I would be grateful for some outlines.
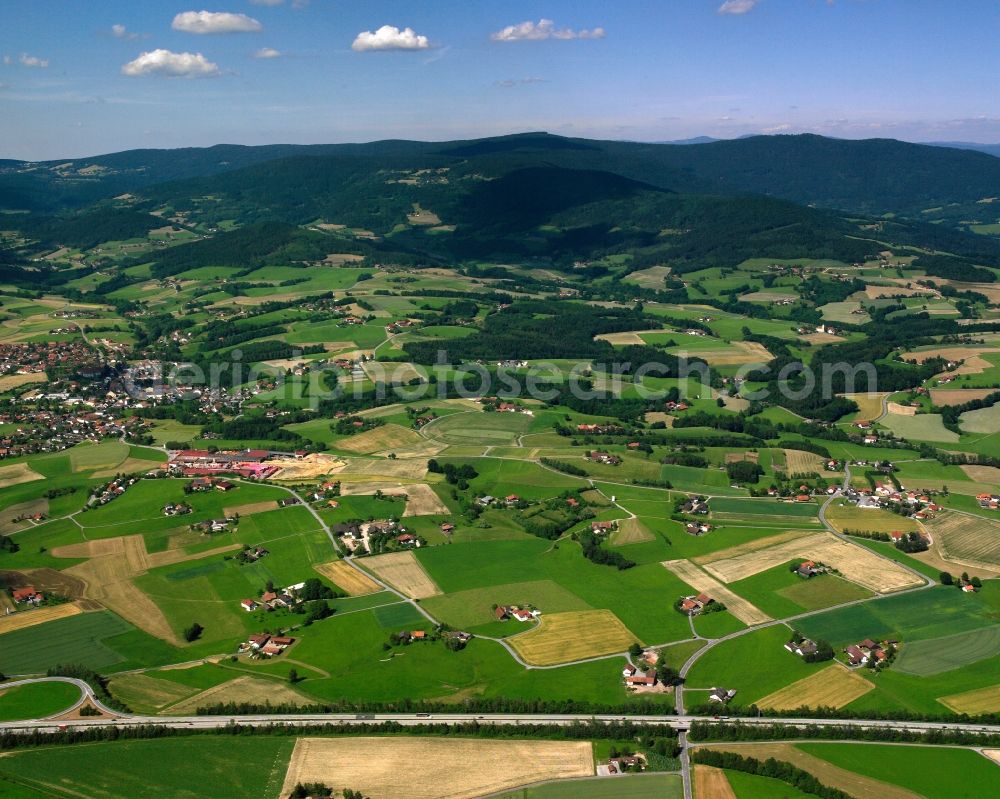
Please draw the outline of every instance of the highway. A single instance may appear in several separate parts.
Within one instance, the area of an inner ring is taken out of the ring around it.
[[[666,727],[686,732],[694,721],[717,722],[724,719],[754,726],[765,726],[777,723],[796,726],[856,727],[864,729],[894,729],[920,733],[935,730],[1000,734],[1000,725],[879,720],[862,720],[805,718],[729,717],[656,715],[642,716],[567,714],[471,714],[443,712],[427,714],[400,713],[264,714],[232,716],[181,716],[173,717],[130,715],[114,718],[87,718],[69,721],[49,719],[0,723],[0,731],[15,732],[53,732],[69,728],[153,726],[184,729],[219,729],[234,724],[257,727],[283,724],[306,728],[331,724],[379,724],[393,722],[405,726],[414,726],[423,724],[458,725],[475,722],[505,726],[525,725],[543,725],[566,726],[574,723],[591,721],[610,722],[627,720],[637,724]]]
[[[953,722],[949,723],[913,721],[748,717],[677,715],[561,714],[531,714],[501,713],[481,714],[448,712],[434,713],[341,713],[319,714],[266,714],[206,716],[150,716],[119,713],[101,704],[88,684],[78,679],[66,677],[41,677],[2,683],[2,689],[43,682],[67,682],[81,689],[81,699],[70,709],[75,711],[87,698],[109,717],[89,717],[66,721],[57,717],[0,723],[0,732],[54,732],[67,729],[150,726],[185,729],[220,729],[235,723],[256,727],[283,724],[306,728],[331,724],[376,724],[393,722],[406,726],[425,724],[458,725],[475,722],[507,726],[523,724],[564,726],[580,722],[598,721],[603,722],[626,721],[653,726],[665,726],[685,733],[695,721],[717,722],[727,720],[755,726],[779,723],[797,726],[857,727],[865,729],[887,728],[920,733],[935,730],[1000,734],[1000,725]]]

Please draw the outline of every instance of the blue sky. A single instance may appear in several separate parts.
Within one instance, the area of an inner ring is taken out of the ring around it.
[[[334,142],[393,138],[448,139],[533,130],[580,136],[658,141],[702,135],[733,137],[749,133],[809,131],[850,138],[880,136],[914,140],[1000,141],[1000,46],[1000,3],[996,0],[558,0],[547,2],[336,0],[111,0],[2,0],[0,21],[0,157],[35,159],[79,156],[139,147],[201,146],[215,143]]]

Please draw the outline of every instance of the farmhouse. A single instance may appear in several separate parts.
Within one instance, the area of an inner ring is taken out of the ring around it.
[[[252,612],[256,610],[260,607],[259,603],[251,599],[245,599],[241,601],[241,607],[244,611],[248,612]]]
[[[239,652],[243,654],[249,654],[250,658],[272,657],[281,653],[295,642],[295,638],[284,636],[272,636],[266,633],[251,634],[247,640],[240,645]]]
[[[541,615],[540,611],[516,606],[497,606],[494,612],[494,616],[497,621],[505,621],[511,618],[521,622],[529,622]]]
[[[680,510],[683,513],[696,514],[700,515],[709,513],[709,508],[707,500],[702,497],[694,497],[687,500],[681,505]]]
[[[591,532],[598,534],[607,534],[617,529],[618,523],[616,519],[612,521],[591,521]]]
[[[728,689],[713,687],[709,694],[709,699],[710,701],[724,704],[731,700],[737,693],[736,689]]]
[[[588,455],[591,461],[608,465],[619,465],[621,462],[621,458],[606,452],[593,451]]]
[[[680,600],[679,606],[680,610],[688,615],[694,616],[704,611],[706,607],[715,601],[705,593],[698,593],[700,594],[685,597]]]
[[[991,510],[996,510],[1000,509],[1000,494],[988,494],[985,493],[977,495],[978,507]]]
[[[784,648],[790,652],[804,658],[808,656],[816,654],[818,647],[814,642],[808,639],[803,639],[798,642],[790,641],[785,644]]]
[[[635,672],[631,675],[627,675],[624,679],[626,686],[632,687],[655,686],[657,683],[657,678],[655,670],[649,670],[644,673]]]
[[[709,532],[713,529],[711,525],[704,523],[691,522],[686,524],[685,531],[688,535],[699,536]]]
[[[10,593],[15,603],[22,604],[26,604],[39,605],[44,599],[43,594],[35,590],[34,586],[26,586],[21,588],[15,589]]]
[[[888,664],[896,650],[897,645],[895,641],[887,641],[877,642],[869,638],[847,647],[843,650],[847,658],[848,665],[853,668],[868,665],[878,668]]]
[[[827,572],[827,567],[824,565],[811,560],[807,560],[799,564],[794,570],[797,575],[803,578],[808,579],[814,576]]]
[[[646,763],[640,756],[632,755],[618,757],[609,758],[606,768],[608,776],[620,775],[630,771],[642,771]]]

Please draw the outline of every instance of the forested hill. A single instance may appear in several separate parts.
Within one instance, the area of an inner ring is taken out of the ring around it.
[[[219,189],[232,193],[287,171],[291,180],[318,168],[332,187],[363,172],[369,175],[404,170],[449,169],[460,178],[491,179],[522,168],[541,167],[603,171],[682,194],[764,194],[798,203],[871,215],[893,214],[957,227],[973,222],[996,222],[996,205],[983,201],[1000,194],[1000,158],[973,150],[907,143],[885,139],[850,141],[810,135],[755,136],[736,140],[685,144],[656,144],[572,139],[541,133],[529,133],[467,141],[441,142],[380,141],[366,144],[241,146],[231,145],[173,150],[136,150],[89,158],[28,164],[14,161],[0,162],[0,209],[46,211],[76,208],[127,192],[150,192],[163,201]]]

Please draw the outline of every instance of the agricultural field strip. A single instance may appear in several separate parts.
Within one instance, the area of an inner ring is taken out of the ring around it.
[[[772,620],[772,618],[747,600],[741,597],[688,560],[680,559],[661,562],[662,565],[698,592],[704,592],[717,601],[722,602],[733,616],[749,626],[760,624]]]
[[[337,739],[303,738],[297,740],[286,774],[282,795],[287,795],[299,782],[324,782],[328,784],[365,785],[365,791],[380,799],[404,795],[409,799],[470,799],[552,779],[591,776],[595,773],[591,742],[538,741],[414,738],[355,738]],[[401,764],[434,763],[434,769],[400,768]]]
[[[880,799],[924,799],[919,795],[899,786],[861,775],[838,767],[826,761],[802,751],[791,743],[713,743],[697,745],[701,747],[731,752],[763,760],[771,757],[785,762],[789,762],[811,774],[824,783],[856,797],[880,797]]]
[[[852,671],[838,663],[829,666],[770,694],[754,703],[759,707],[765,709],[794,710],[803,707],[826,707],[841,708],[869,692],[875,689],[875,685],[855,671]]]
[[[732,557],[717,558],[703,563],[705,570],[727,584],[748,577],[798,558],[807,558],[824,563],[838,570],[843,577],[877,593],[888,593],[918,586],[923,582],[903,567],[885,559],[857,545],[841,540],[827,532],[815,533],[783,543]]]

